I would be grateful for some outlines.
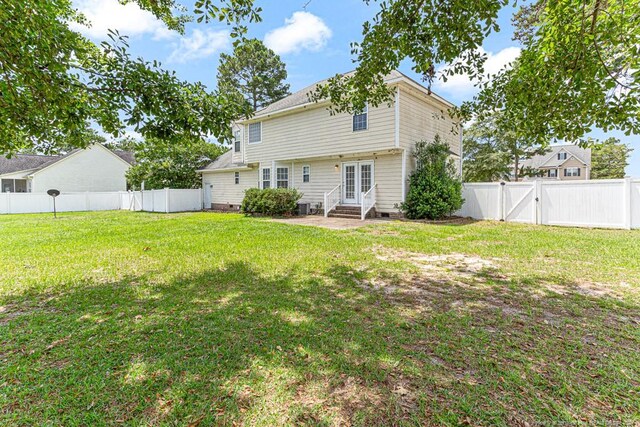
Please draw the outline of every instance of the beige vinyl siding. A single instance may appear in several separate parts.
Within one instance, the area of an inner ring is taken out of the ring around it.
[[[339,185],[341,181],[341,161],[337,159],[335,160],[320,160],[308,162],[298,162],[294,163],[294,178],[295,188],[299,189],[303,194],[301,202],[307,203],[311,203],[312,208],[315,208],[318,203],[322,203],[324,194]],[[303,183],[302,170],[303,165],[310,165],[310,183]],[[338,170],[335,169],[335,165],[338,165]]]
[[[312,208],[323,201],[324,193],[330,191],[342,182],[342,162],[349,162],[374,160],[374,181],[377,185],[377,200],[376,209],[381,212],[395,212],[399,211],[393,206],[402,202],[401,197],[402,180],[401,173],[401,155],[369,156],[365,156],[361,158],[355,158],[331,160],[322,160],[306,162],[294,162],[294,186],[304,194],[300,202],[310,203]],[[303,183],[302,171],[303,165],[310,165],[310,183]]]
[[[437,103],[424,94],[415,90],[407,89],[403,87],[400,92],[399,137],[400,146],[407,151],[407,178],[416,165],[412,155],[416,142],[421,140],[432,141],[437,133],[450,147],[451,151],[460,156],[461,152],[460,141],[460,130],[457,124],[448,114],[448,107]],[[454,157],[458,171],[461,171],[461,157]],[[451,130],[456,129],[456,134]]]
[[[235,125],[235,123],[232,127],[232,132],[234,136],[231,141],[232,159],[232,163],[237,164],[243,164],[243,151],[245,146],[243,142],[244,132],[244,126],[240,125]],[[236,132],[240,132],[240,142],[241,140],[240,148],[240,152],[235,152],[235,136]]]
[[[235,184],[235,178],[233,170],[229,172],[209,173],[203,173],[203,183],[211,183],[211,199],[213,204],[227,204],[240,205],[244,197],[244,191],[249,188],[253,188],[257,187],[258,181],[258,173],[256,168],[255,170],[240,171],[240,184]]]
[[[402,155],[391,155],[389,156],[379,156],[375,161],[374,172],[377,185],[377,199],[376,210],[382,212],[398,212],[398,210],[394,205],[402,202],[402,178],[401,173]]]
[[[262,124],[262,142],[257,144],[248,144],[246,132],[245,131],[246,153],[245,161],[249,163],[323,156],[390,149],[394,148],[395,122],[395,109],[386,105],[368,109],[368,130],[352,132],[352,115],[343,113],[332,116],[325,106],[312,106],[295,113],[269,119],[263,119]]]
[[[586,166],[581,162],[574,157],[570,157],[558,170],[558,176],[560,180],[588,180],[588,172]],[[568,168],[573,168],[575,167],[580,168],[580,176],[564,176],[564,170]]]

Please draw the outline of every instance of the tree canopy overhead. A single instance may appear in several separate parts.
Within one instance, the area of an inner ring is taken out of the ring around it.
[[[363,24],[363,39],[352,47],[357,70],[348,76],[336,76],[312,95],[313,99],[331,98],[335,111],[351,111],[363,108],[366,102],[376,105],[392,99],[383,77],[407,59],[428,84],[461,73],[479,79],[480,93],[472,103],[465,104],[458,111],[462,118],[481,117],[502,109],[518,136],[545,144],[551,139],[576,140],[595,127],[640,134],[640,2],[633,0],[537,0],[523,5],[514,17],[517,41],[522,45],[522,52],[511,68],[488,80],[483,66],[486,59],[480,48],[488,35],[499,30],[498,13],[510,3],[506,0],[467,1],[405,0],[384,0],[370,4],[380,9],[372,20]],[[96,123],[107,133],[118,136],[128,125],[146,136],[178,141],[212,135],[219,138],[228,134],[228,122],[247,111],[228,95],[209,92],[201,83],[185,83],[156,63],[129,56],[126,40],[113,32],[111,39],[99,46],[69,28],[71,23],[85,22],[69,0],[27,0],[1,3],[0,18],[4,28],[0,42],[0,152],[12,152],[26,146],[55,146],[63,142],[84,146],[83,134],[89,122]],[[125,3],[134,2],[163,21],[170,29],[182,32],[186,21],[221,22],[231,25],[236,47],[246,43],[247,26],[259,21],[261,10],[253,0],[196,0],[192,12],[172,0],[120,0]]]
[[[244,110],[255,111],[283,98],[289,94],[289,84],[285,83],[287,76],[286,66],[274,51],[266,47],[262,41],[255,39],[251,39],[236,46],[232,55],[221,53],[217,76],[218,89],[221,93],[241,104],[246,103]]]

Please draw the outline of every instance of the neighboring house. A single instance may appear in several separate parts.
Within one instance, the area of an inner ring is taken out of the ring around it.
[[[326,193],[330,209],[336,205],[340,213],[357,212],[365,193],[367,203],[375,203],[374,212],[383,217],[399,215],[398,204],[404,201],[408,188],[408,176],[416,168],[412,154],[416,141],[423,140],[432,141],[437,133],[449,144],[459,172],[461,167],[461,127],[449,116],[448,111],[453,105],[399,72],[393,72],[384,80],[396,91],[393,104],[366,108],[359,114],[331,114],[328,110],[329,102],[310,103],[307,94],[326,81],[318,82],[266,107],[247,120],[240,121],[232,127],[235,140],[232,149],[201,170],[206,204],[217,210],[238,210],[246,189],[254,187],[265,188],[271,187],[296,188],[304,194],[301,202],[310,204],[312,208],[323,208]]]
[[[521,163],[523,170],[529,169],[534,171],[538,171],[538,176],[524,179],[533,179],[537,178],[563,180],[586,180],[590,179],[591,160],[591,149],[585,149],[575,145],[570,144],[568,145],[558,145],[550,147],[550,151],[543,155],[537,155],[529,159],[523,160]]]
[[[126,191],[126,179],[125,174],[133,162],[133,155],[128,152],[110,150],[100,144],[95,144],[85,149],[76,149],[65,155],[57,156],[22,154],[17,154],[9,158],[0,155],[0,192],[31,192],[38,193],[45,192],[50,189],[57,189],[63,192],[107,191]]]

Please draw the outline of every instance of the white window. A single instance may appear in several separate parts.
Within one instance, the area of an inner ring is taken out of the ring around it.
[[[364,109],[360,112],[356,112],[353,116],[353,131],[367,130],[368,126],[368,105],[365,105]]]
[[[567,153],[565,152],[561,152],[557,154],[557,159],[560,160],[566,160],[567,158]]]
[[[271,187],[271,169],[269,168],[265,168],[263,169],[262,170],[262,189],[266,189]]]
[[[239,184],[240,182],[240,176],[239,172],[235,172],[234,176],[235,184]]]
[[[256,122],[258,123],[253,123],[249,124],[249,138],[248,142],[251,144],[254,143],[260,143],[262,139],[261,124],[261,122]]]
[[[310,166],[308,165],[304,165],[302,168],[302,172],[303,182],[305,183],[309,183],[310,181]]]
[[[30,191],[28,188],[27,180],[23,179],[2,179],[0,183],[0,188],[1,192],[10,192],[25,193]]]
[[[234,152],[240,152],[241,148],[241,145],[240,132],[238,129],[234,134]]]
[[[580,168],[576,167],[571,167],[573,168],[568,168],[564,169],[564,176],[567,177],[579,177],[580,175]]]
[[[549,169],[547,172],[547,177],[553,178],[557,177],[557,169]]]
[[[279,188],[288,188],[288,171],[289,171],[288,167],[280,167],[276,168],[276,187]]]

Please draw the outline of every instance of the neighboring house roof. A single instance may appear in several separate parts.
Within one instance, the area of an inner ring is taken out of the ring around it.
[[[549,147],[551,150],[545,154],[541,155],[537,155],[529,159],[523,160],[521,164],[523,168],[541,169],[548,168],[554,168],[559,167],[572,157],[576,158],[576,159],[589,167],[591,163],[591,149],[585,149],[573,144],[568,144],[566,145],[558,145]],[[561,152],[567,152],[567,159],[558,160],[557,154]]]
[[[112,150],[112,152],[122,159],[128,163],[132,165],[135,163],[135,157],[133,152],[129,151],[116,150]]]
[[[75,149],[65,154],[56,156],[33,154],[17,154],[9,158],[0,155],[0,175],[24,171],[28,171],[32,173],[39,171],[52,165],[82,150],[83,149]],[[130,164],[134,164],[134,156],[132,152],[126,151],[114,151],[108,150],[126,162]]]
[[[0,156],[0,175],[23,171],[33,170],[42,168],[57,161],[60,156],[33,155],[34,154],[18,154],[8,158],[4,156]]]

